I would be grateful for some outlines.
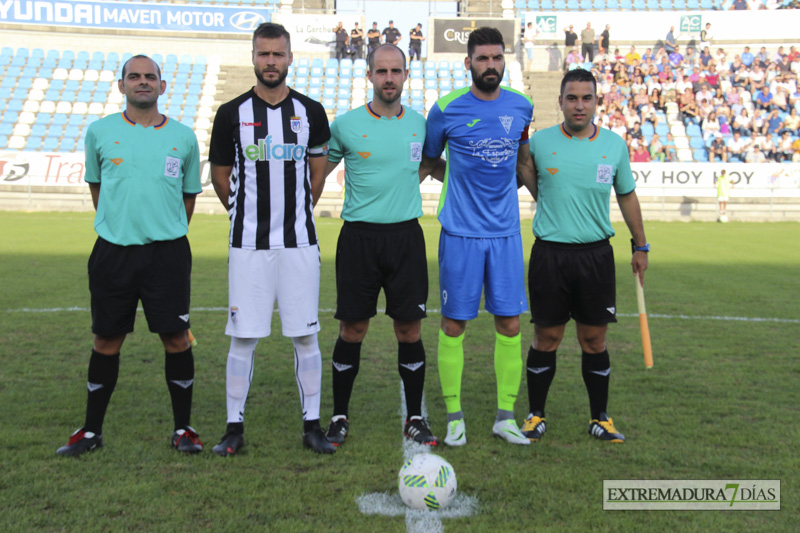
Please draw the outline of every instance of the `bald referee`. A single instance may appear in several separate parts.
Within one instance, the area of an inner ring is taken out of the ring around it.
[[[426,366],[426,356],[421,337],[421,321],[425,318],[428,289],[427,263],[424,236],[417,219],[422,215],[419,171],[426,128],[425,119],[418,113],[403,106],[399,100],[408,74],[405,55],[401,49],[392,44],[383,44],[370,53],[368,59],[368,77],[374,88],[374,100],[336,119],[332,126],[327,172],[331,172],[343,158],[345,165],[345,198],[342,213],[344,223],[338,240],[336,258],[337,300],[336,318],[340,321],[339,334],[332,356],[334,408],[326,436],[335,446],[342,444],[349,431],[349,401],[360,363],[362,342],[366,336],[371,317],[375,316],[378,296],[382,288],[386,297],[386,313],[392,318],[398,345],[398,370],[403,383],[408,416],[404,428],[404,436],[420,444],[434,446],[439,444],[422,416],[422,400]]]
[[[609,240],[614,235],[609,216],[610,192],[615,191],[620,209],[632,236],[632,270],[643,282],[648,263],[649,246],[646,241],[640,208],[631,171],[625,142],[616,134],[592,124],[597,101],[595,77],[587,71],[578,69],[567,73],[562,80],[559,103],[564,116],[564,123],[538,132],[531,138],[530,149],[534,163],[534,175],[520,176],[538,203],[532,226],[535,239],[530,258],[529,286],[534,336],[527,358],[527,377],[530,411],[521,431],[532,441],[538,441],[546,431],[545,404],[548,391],[556,371],[556,351],[563,338],[567,322],[572,318],[576,323],[577,336],[582,352],[582,374],[588,392],[591,416],[588,433],[601,440],[620,443],[625,441],[607,413],[608,390],[611,369],[606,343],[607,324],[616,322],[614,256]]]
[[[189,426],[192,402],[194,359],[187,333],[189,326],[190,282],[192,258],[186,234],[195,203],[195,195],[201,192],[198,143],[192,130],[160,113],[156,102],[166,88],[158,65],[146,56],[136,55],[124,64],[118,87],[127,99],[124,112],[108,116],[90,125],[86,138],[86,181],[89,185],[96,214],[94,225],[98,237],[88,263],[94,345],[89,363],[87,388],[88,394],[84,426],[74,432],[67,444],[56,451],[58,455],[75,456],[103,447],[102,428],[105,414],[117,381],[121,348],[127,334],[133,331],[137,305],[140,299],[150,331],[158,333],[165,349],[165,374],[172,402],[174,425],[171,446],[182,452],[199,452],[204,448],[195,431]]]

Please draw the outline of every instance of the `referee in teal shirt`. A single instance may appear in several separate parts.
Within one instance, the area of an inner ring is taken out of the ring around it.
[[[103,446],[102,426],[106,410],[117,381],[120,351],[127,334],[133,331],[137,305],[141,301],[150,331],[159,334],[165,349],[165,375],[172,402],[174,424],[171,445],[179,451],[193,453],[201,451],[203,446],[190,423],[194,369],[192,349],[188,338],[190,293],[191,251],[186,237],[197,194],[201,192],[198,143],[192,130],[160,113],[156,102],[166,88],[158,65],[147,56],[137,55],[124,64],[118,88],[126,97],[126,111],[105,117],[91,125],[86,136],[86,177],[97,213],[94,224],[98,237],[88,263],[94,343],[88,370],[88,396],[84,426],[75,431],[67,444],[57,450],[58,455],[76,456]]]
[[[538,441],[547,429],[544,409],[548,391],[556,370],[556,351],[564,335],[566,324],[571,318],[575,320],[578,340],[582,351],[582,373],[589,397],[590,411],[589,435],[605,441],[624,443],[624,436],[617,431],[607,413],[608,389],[611,368],[606,343],[607,324],[616,322],[614,254],[609,239],[614,236],[609,215],[610,193],[614,189],[621,212],[632,236],[632,268],[643,284],[648,261],[649,246],[646,242],[641,213],[624,140],[614,133],[597,127],[593,122],[597,98],[596,80],[590,72],[578,69],[567,73],[562,80],[559,103],[564,116],[564,123],[538,132],[531,138],[530,149],[534,164],[534,175],[520,176],[538,203],[532,227],[536,240],[530,253],[529,288],[534,337],[527,357],[527,376],[530,410],[522,431],[532,441]]]
[[[425,120],[419,113],[401,106],[400,97],[407,74],[405,53],[393,44],[383,44],[370,53],[368,76],[374,87],[373,101],[336,119],[331,128],[327,174],[333,171],[343,158],[345,163],[345,195],[342,217],[345,221],[338,240],[336,257],[337,307],[335,316],[340,322],[339,334],[332,357],[334,408],[327,434],[328,440],[337,446],[342,444],[349,431],[349,401],[359,367],[362,342],[366,335],[370,320],[375,315],[379,292],[383,288],[386,299],[386,312],[393,320],[398,346],[398,369],[404,385],[407,415],[404,431],[406,437],[420,444],[436,446],[438,442],[423,418],[421,408],[426,366],[425,352],[421,338],[421,320],[426,317],[428,286],[427,264],[424,236],[417,219],[422,215],[420,184],[420,165],[426,129]]]

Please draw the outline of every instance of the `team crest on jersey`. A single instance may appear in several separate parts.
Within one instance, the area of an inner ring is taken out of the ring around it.
[[[422,142],[410,142],[410,162],[420,162],[422,159]]]
[[[510,132],[511,125],[513,121],[513,117],[511,116],[500,116],[498,117],[503,127],[507,134],[511,133]]]
[[[292,116],[291,118],[290,116],[290,127],[292,132],[296,133],[300,133],[302,128],[302,120],[301,118],[296,116]]]
[[[613,169],[612,165],[604,165],[600,164],[597,168],[597,175],[596,182],[604,184],[611,184],[613,181]]]
[[[178,178],[180,170],[180,159],[178,158],[167,156],[165,163],[165,168],[164,172],[166,176],[174,178]]]

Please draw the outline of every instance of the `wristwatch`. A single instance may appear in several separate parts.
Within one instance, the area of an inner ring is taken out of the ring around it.
[[[631,239],[631,243],[632,253],[639,251],[647,253],[650,251],[650,245],[651,244],[647,243],[643,246],[636,246],[636,245],[633,239]]]

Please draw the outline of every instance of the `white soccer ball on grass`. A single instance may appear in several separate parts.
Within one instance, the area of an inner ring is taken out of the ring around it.
[[[455,472],[452,465],[438,455],[427,453],[420,453],[405,462],[398,474],[399,492],[402,500],[409,508],[437,510],[446,507],[455,497],[457,490],[457,481]]]

